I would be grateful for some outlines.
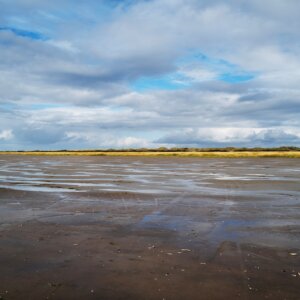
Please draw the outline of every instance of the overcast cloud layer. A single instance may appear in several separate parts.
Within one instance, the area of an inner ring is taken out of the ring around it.
[[[89,1],[53,0],[0,0],[0,150],[94,148],[115,148],[173,146],[263,146],[300,145],[300,1],[296,0],[139,0],[93,0]]]

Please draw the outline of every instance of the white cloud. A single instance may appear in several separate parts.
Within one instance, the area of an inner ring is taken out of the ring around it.
[[[113,147],[152,145],[154,140],[167,139],[176,144],[181,144],[205,140],[207,144],[221,145],[225,143],[248,144],[257,143],[264,144],[298,143],[296,128],[300,128],[300,46],[300,1],[269,0],[263,1],[215,0],[211,1],[179,0],[130,1],[125,5],[115,1],[113,5],[107,6],[105,1],[94,0],[82,3],[66,0],[36,1],[2,1],[0,20],[3,25],[41,33],[47,40],[36,40],[16,34],[8,30],[0,30],[0,127],[12,129],[0,131],[1,147],[5,148],[13,139],[16,147],[90,147],[100,147],[107,145]],[[160,88],[138,92],[132,87],[138,78],[166,78],[175,83],[183,83],[178,90]],[[220,74],[233,72],[237,70],[253,73],[255,78],[246,82],[233,83],[228,80],[220,80]],[[194,52],[203,53],[206,57],[182,63],[187,56]],[[68,14],[62,15],[57,13],[57,7]]]
[[[9,140],[13,138],[14,136],[12,130],[3,130],[1,131],[0,132],[0,140]]]
[[[149,147],[150,145],[149,141],[148,141],[145,139],[133,137],[126,137],[116,141],[115,143],[112,143],[112,146],[116,146],[119,148],[136,148]]]
[[[265,146],[272,146],[295,145],[300,146],[300,130],[296,128],[188,128],[187,130],[175,132],[159,139],[158,142],[163,143],[176,144],[179,146],[187,145],[192,146],[202,147],[225,146],[246,146],[250,147]]]
[[[126,148],[137,148],[150,147],[155,145],[147,140],[147,139],[128,136],[121,137],[117,134],[115,135],[106,133],[102,131],[90,131],[85,133],[79,132],[67,132],[66,134],[68,138],[72,141],[84,143],[86,145],[91,145],[89,146],[95,145],[99,148],[105,149],[110,148],[119,148],[117,149]]]

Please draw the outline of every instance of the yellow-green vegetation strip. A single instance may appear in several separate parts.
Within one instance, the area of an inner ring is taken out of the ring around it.
[[[296,158],[300,158],[300,151],[232,151],[228,151],[220,152],[222,151],[210,152],[146,152],[139,152],[115,151],[111,152],[101,151],[61,151],[26,151],[22,152],[16,151],[1,151],[0,154],[19,155],[54,156],[137,156],[154,157],[158,156],[162,157],[194,157],[223,158],[248,158],[265,157],[279,157]]]

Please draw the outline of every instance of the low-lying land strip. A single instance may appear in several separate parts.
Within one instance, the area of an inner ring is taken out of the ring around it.
[[[277,157],[300,158],[300,150],[271,150],[269,149],[261,151],[253,150],[236,150],[220,149],[212,151],[210,150],[202,150],[192,151],[188,150],[182,151],[171,151],[169,150],[159,151],[156,149],[149,150],[110,150],[86,150],[48,151],[0,151],[0,154],[27,155],[38,155],[61,156],[147,156],[151,157],[160,156],[167,156],[190,157],[209,157],[213,158],[217,157],[224,158],[255,157]]]

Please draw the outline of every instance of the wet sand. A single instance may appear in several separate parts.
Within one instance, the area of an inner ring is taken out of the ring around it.
[[[0,299],[172,299],[300,299],[300,159],[230,159],[111,157],[48,157],[7,155],[0,157]]]

